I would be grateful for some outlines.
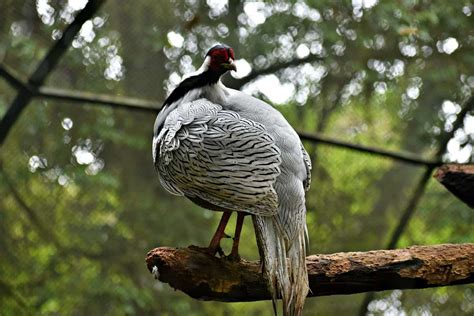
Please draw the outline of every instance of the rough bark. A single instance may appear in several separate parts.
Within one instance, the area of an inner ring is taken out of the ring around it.
[[[438,168],[434,176],[439,182],[445,186],[448,190],[465,203],[470,207],[474,209],[474,165],[464,165],[448,164],[442,166]]]
[[[306,258],[311,291],[309,296],[317,296],[341,294],[347,294],[394,289],[411,289],[474,283],[474,244],[445,244],[432,246],[415,246],[405,249],[339,253],[324,255],[313,255]],[[174,248],[163,247],[150,250],[146,259],[148,269],[160,280],[196,299],[231,302],[244,301],[253,301],[269,299],[269,294],[258,262],[241,261],[237,263],[211,256],[191,248]]]

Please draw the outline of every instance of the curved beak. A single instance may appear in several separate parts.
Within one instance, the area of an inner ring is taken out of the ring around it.
[[[233,59],[231,58],[230,58],[227,63],[222,64],[225,69],[230,70],[237,71],[237,69]]]

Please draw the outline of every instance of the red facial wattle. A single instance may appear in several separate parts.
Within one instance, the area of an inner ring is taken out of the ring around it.
[[[213,51],[212,50],[209,54],[211,58],[210,67],[213,70],[221,70],[226,69],[224,70],[234,69],[227,66],[232,63],[233,63],[234,59],[234,52],[232,48],[223,48],[221,49],[217,49]]]

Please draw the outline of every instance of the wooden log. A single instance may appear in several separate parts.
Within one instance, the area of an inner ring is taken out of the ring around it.
[[[438,181],[442,184],[452,193],[462,201],[468,205],[469,207],[474,208],[474,165],[446,164],[438,168],[434,176]]]
[[[396,289],[414,289],[470,283],[474,283],[474,244],[444,244],[431,246],[415,246],[405,249],[339,253],[324,255],[313,255],[306,258],[311,291],[309,296],[317,296],[341,294],[348,294]],[[258,262],[241,261],[237,263],[211,256],[200,251],[188,248],[177,248],[161,247],[149,251],[146,260],[148,269],[160,280],[196,299],[229,302],[266,300],[270,298],[260,266]]]

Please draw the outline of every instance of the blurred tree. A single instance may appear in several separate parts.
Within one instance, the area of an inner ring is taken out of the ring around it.
[[[239,70],[227,83],[274,104],[298,129],[320,132],[353,142],[397,150],[407,150],[427,156],[433,154],[440,134],[451,129],[463,99],[471,95],[474,84],[474,60],[473,5],[468,1],[449,2],[420,0],[385,2],[374,0],[333,1],[276,1],[272,2],[195,0],[159,2],[146,0],[130,2],[107,2],[93,19],[85,23],[69,50],[46,82],[48,86],[156,100],[158,105],[184,75],[198,68],[207,49],[217,41],[233,45]],[[195,301],[154,281],[145,269],[144,256],[148,249],[158,246],[183,246],[207,243],[219,216],[164,192],[155,177],[150,155],[153,115],[103,107],[78,106],[68,102],[35,99],[23,114],[0,151],[1,168],[0,195],[0,313],[6,315],[35,314],[244,315],[272,315],[269,302],[227,304]],[[306,144],[314,160],[313,186],[307,197],[311,252],[325,252],[374,249],[384,245],[422,168],[324,145]],[[7,0],[0,2],[0,60],[24,76],[28,76],[86,1],[58,0],[18,1]],[[474,213],[434,182],[430,182],[427,192],[400,245],[473,241]],[[438,314],[471,315],[474,311],[474,293],[469,286],[415,291],[380,293],[369,306],[369,314]],[[363,296],[310,298],[304,311],[309,315],[354,314]],[[444,161],[473,162],[474,116],[472,112],[450,142]],[[248,222],[242,237],[242,255],[252,260],[258,257],[251,226]],[[0,79],[0,114],[4,113],[16,92]]]

